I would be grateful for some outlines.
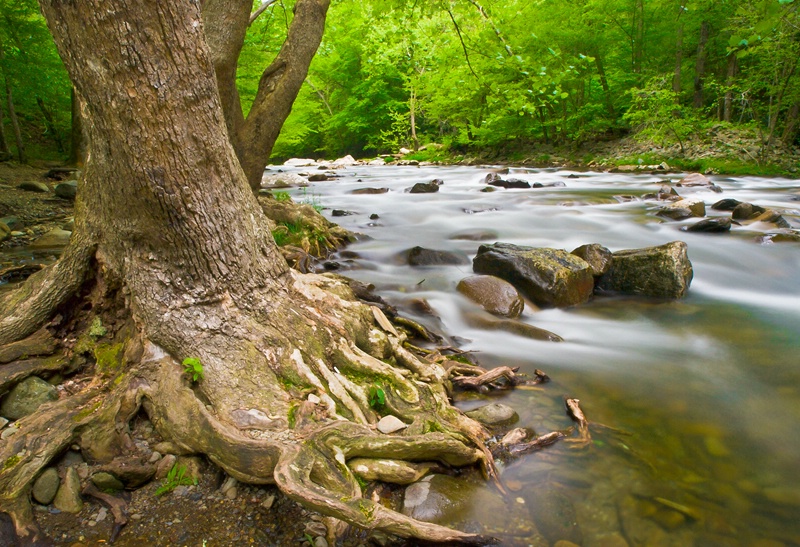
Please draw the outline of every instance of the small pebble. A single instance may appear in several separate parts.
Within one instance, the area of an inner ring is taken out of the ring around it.
[[[270,495],[266,496],[264,500],[262,501],[261,506],[265,509],[269,510],[273,505],[275,501],[276,497],[273,493]]]

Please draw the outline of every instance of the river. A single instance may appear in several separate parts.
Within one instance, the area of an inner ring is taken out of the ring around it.
[[[335,171],[338,178],[291,191],[296,200],[321,204],[324,214],[345,228],[368,236],[334,259],[343,265],[346,275],[375,285],[378,293],[412,318],[456,337],[461,349],[472,351],[483,366],[510,365],[527,372],[542,368],[554,381],[537,390],[518,390],[491,397],[518,410],[521,424],[542,433],[571,425],[563,410],[563,397],[578,397],[592,427],[593,444],[580,448],[565,443],[521,459],[500,470],[511,491],[508,504],[525,504],[529,515],[539,512],[532,491],[557,492],[574,509],[583,545],[800,545],[800,242],[764,243],[759,237],[776,231],[772,225],[736,226],[728,234],[695,234],[679,230],[693,221],[670,222],[654,215],[660,204],[640,198],[666,182],[676,183],[682,175],[583,172],[549,169],[511,169],[510,177],[543,184],[562,183],[566,186],[482,192],[488,167],[355,166]],[[563,336],[563,343],[543,342],[469,326],[463,314],[473,306],[454,289],[459,280],[472,274],[470,266],[408,267],[399,256],[412,246],[464,252],[472,258],[481,242],[455,238],[461,234],[488,231],[492,241],[571,250],[586,243],[600,243],[613,251],[685,240],[695,275],[687,298],[672,302],[601,296],[580,307],[525,312],[520,320]],[[682,196],[704,199],[709,216],[730,215],[710,209],[721,198],[734,198],[780,211],[795,230],[800,226],[798,182],[774,178],[711,176],[723,193],[697,188],[675,188]],[[445,519],[447,524],[499,534],[506,545],[530,544],[524,524],[510,523],[484,503],[487,485]],[[437,178],[444,182],[436,194],[409,194],[408,187]],[[412,301],[425,299],[438,319],[414,314]],[[390,189],[382,195],[353,195],[351,191],[368,187]],[[270,171],[317,172],[315,168],[272,167]],[[467,398],[457,403],[466,410],[486,402]],[[332,218],[335,208],[354,214]]]

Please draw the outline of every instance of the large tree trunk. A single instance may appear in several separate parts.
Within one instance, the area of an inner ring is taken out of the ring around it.
[[[203,5],[203,19],[213,61],[229,135],[251,188],[256,192],[260,186],[263,172],[284,122],[290,113],[292,105],[304,82],[311,62],[321,41],[330,0],[298,0],[294,8],[294,17],[290,25],[286,40],[276,58],[263,72],[255,99],[245,120],[236,84],[236,69],[250,18],[252,2],[244,0],[227,1],[219,0],[206,0]]]
[[[88,135],[83,123],[83,116],[81,112],[81,101],[74,87],[71,90],[71,121],[70,150],[69,163],[81,168],[84,164],[88,154]]]
[[[114,366],[96,371],[96,379],[77,393],[19,421],[19,431],[0,450],[0,511],[9,512],[25,542],[39,539],[28,501],[30,485],[44,465],[75,441],[97,461],[109,460],[131,444],[126,423],[143,407],[161,434],[187,452],[202,453],[232,476],[251,483],[276,483],[287,495],[313,509],[364,528],[435,541],[484,541],[474,535],[416,521],[362,497],[359,483],[345,462],[352,458],[435,461],[454,467],[479,463],[494,477],[493,461],[482,440],[488,435],[479,425],[450,406],[443,385],[448,373],[439,364],[418,359],[403,347],[403,339],[377,310],[357,302],[343,280],[326,276],[303,276],[290,271],[274,244],[268,225],[228,140],[214,72],[196,2],[143,0],[123,2],[41,0],[41,6],[74,84],[84,101],[92,148],[78,192],[75,233],[61,260],[0,302],[0,346],[30,335],[70,298],[81,298],[91,286],[91,305],[119,306],[114,316],[126,318],[113,334],[122,346]],[[369,389],[376,384],[385,387],[384,414],[393,414],[409,426],[401,435],[382,435],[373,428],[380,415],[370,403]],[[206,378],[196,384],[183,376],[182,358],[199,358]]]

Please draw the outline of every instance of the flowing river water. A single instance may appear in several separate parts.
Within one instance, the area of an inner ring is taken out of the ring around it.
[[[564,538],[585,545],[729,545],[760,546],[800,545],[800,242],[764,243],[763,235],[776,232],[774,225],[735,226],[728,234],[695,234],[679,230],[697,219],[677,223],[654,216],[661,203],[640,198],[682,175],[597,173],[547,169],[512,169],[508,177],[545,184],[545,188],[483,190],[487,167],[356,166],[336,171],[337,178],[290,191],[296,199],[321,205],[326,216],[348,229],[368,236],[336,257],[348,276],[376,285],[377,292],[405,314],[441,332],[456,336],[459,348],[472,351],[483,366],[511,365],[531,374],[537,367],[548,373],[553,381],[537,389],[520,389],[492,396],[491,400],[512,406],[520,415],[519,423],[541,434],[571,426],[562,402],[565,396],[578,398],[592,425],[592,445],[580,447],[563,442],[515,461],[500,469],[511,494],[500,501],[490,485],[471,488],[437,518],[448,525],[499,535],[505,545],[548,544]],[[563,336],[563,343],[545,342],[473,327],[464,315],[475,307],[454,289],[459,280],[472,274],[471,265],[411,267],[400,256],[413,246],[462,252],[472,258],[481,242],[460,237],[483,232],[491,241],[570,250],[587,243],[600,243],[613,251],[685,240],[695,274],[688,297],[670,302],[623,297],[599,297],[577,308],[525,311],[520,320]],[[773,178],[713,176],[722,194],[703,188],[676,188],[682,196],[704,199],[709,216],[731,215],[711,210],[710,205],[723,198],[734,198],[779,211],[795,230],[800,226],[798,182]],[[444,181],[436,194],[411,194],[406,191],[416,182]],[[412,303],[425,300],[436,316],[416,315]],[[487,402],[469,396],[457,404],[466,410]],[[354,189],[389,188],[384,194],[356,195]],[[315,172],[313,168],[273,167],[268,171]],[[337,208],[353,214],[331,218]]]

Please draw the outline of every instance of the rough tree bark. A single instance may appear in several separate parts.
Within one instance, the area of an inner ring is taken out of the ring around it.
[[[294,8],[294,17],[290,25],[286,40],[277,56],[262,74],[257,93],[246,118],[244,117],[240,98],[236,85],[236,69],[247,29],[251,21],[252,2],[248,0],[205,0],[202,11],[206,35],[210,48],[229,136],[252,189],[256,192],[260,186],[262,175],[282,126],[291,111],[292,105],[306,77],[309,66],[321,41],[330,0],[298,0]]]
[[[28,336],[65,309],[109,309],[115,318],[114,339],[120,346],[115,358],[73,393],[16,422],[18,430],[0,449],[0,512],[9,513],[24,544],[41,540],[28,499],[32,482],[47,463],[76,441],[91,461],[107,461],[133,447],[127,423],[142,408],[163,437],[189,452],[204,454],[234,478],[252,483],[276,483],[285,494],[313,509],[364,528],[432,541],[485,542],[485,538],[414,520],[361,497],[361,487],[346,462],[358,457],[360,466],[385,460],[440,463],[455,466],[481,464],[490,477],[495,476],[492,458],[483,442],[487,432],[449,404],[443,384],[447,374],[440,364],[420,360],[403,347],[403,337],[385,326],[381,313],[358,302],[345,282],[335,277],[297,274],[289,269],[274,244],[267,223],[228,140],[214,70],[195,1],[128,0],[120,2],[41,0],[41,5],[71,78],[83,100],[92,148],[78,192],[75,232],[60,262],[30,277],[26,284],[0,302],[0,346]],[[369,403],[369,388],[377,384],[385,389],[385,412],[409,424],[401,435],[382,435],[373,427],[380,415]],[[195,385],[183,375],[182,358],[199,358],[206,378]]]

